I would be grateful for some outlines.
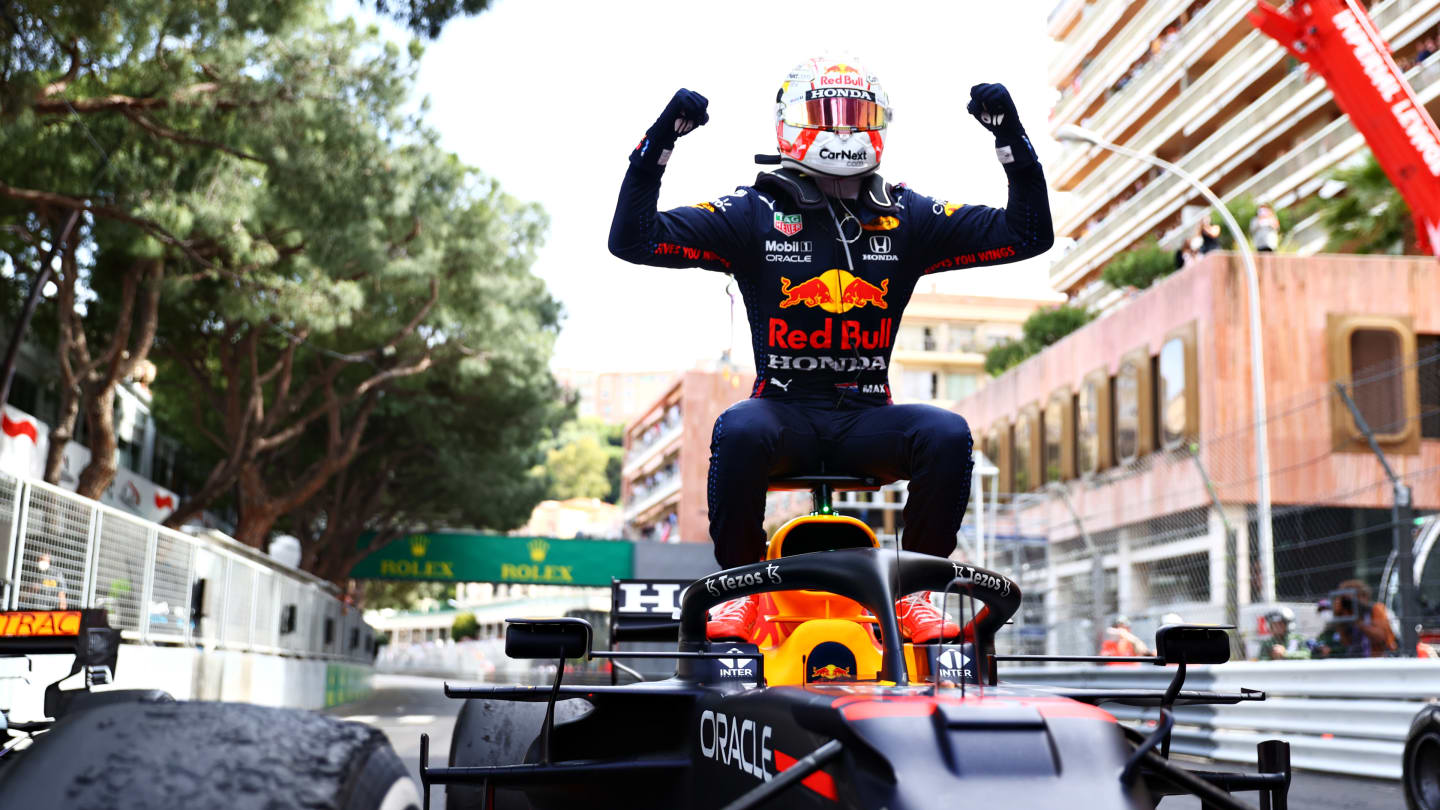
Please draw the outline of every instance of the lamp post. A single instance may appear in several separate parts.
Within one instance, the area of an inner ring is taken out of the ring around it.
[[[1267,413],[1264,376],[1263,344],[1257,270],[1253,251],[1245,234],[1218,196],[1190,173],[1163,159],[1103,140],[1097,133],[1075,125],[1067,124],[1060,127],[1055,134],[1058,140],[1086,142],[1105,150],[1149,164],[1178,177],[1202,195],[1216,209],[1230,233],[1240,254],[1247,275],[1253,410],[1256,449],[1258,538],[1263,601],[1275,602],[1274,554],[1271,521],[1271,501],[1269,475]]]

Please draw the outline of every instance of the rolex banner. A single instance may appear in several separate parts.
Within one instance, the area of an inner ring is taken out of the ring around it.
[[[455,532],[430,532],[403,536],[363,559],[350,573],[350,578],[600,586],[609,587],[612,577],[624,579],[632,576],[632,543],[624,541],[580,540],[502,536]]]

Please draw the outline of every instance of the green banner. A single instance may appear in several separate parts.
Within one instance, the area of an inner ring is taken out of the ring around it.
[[[604,586],[609,586],[611,578],[630,578],[632,574],[633,543],[626,541],[580,540],[488,535],[458,532],[430,532],[409,535],[396,540],[360,561],[350,573],[350,578]]]

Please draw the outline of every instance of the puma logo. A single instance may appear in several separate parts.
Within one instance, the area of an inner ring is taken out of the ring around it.
[[[782,382],[777,379],[771,378],[770,384],[787,392],[788,394],[788,386],[793,382],[793,378],[782,383]]]

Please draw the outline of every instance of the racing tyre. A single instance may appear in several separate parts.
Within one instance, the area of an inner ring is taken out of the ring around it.
[[[532,745],[538,738],[546,712],[546,703],[477,699],[467,699],[460,709],[453,732],[449,760],[450,766],[480,766],[518,764],[527,761]],[[484,798],[483,789],[478,786],[446,785],[446,810],[480,810]],[[531,806],[521,791],[496,789],[493,810],[529,810]],[[559,701],[556,706],[556,724],[577,717],[590,708],[584,700],[573,699]]]
[[[6,806],[90,810],[122,806],[136,810],[265,810],[331,808],[338,810],[420,810],[417,787],[382,733],[371,727],[305,711],[213,702],[131,703],[102,706],[67,717],[37,739],[0,778],[0,795],[6,796]]]
[[[1403,781],[1408,810],[1440,810],[1440,704],[1432,704],[1421,710],[1412,723],[1404,751],[1403,762]]]

